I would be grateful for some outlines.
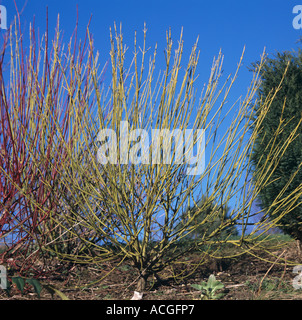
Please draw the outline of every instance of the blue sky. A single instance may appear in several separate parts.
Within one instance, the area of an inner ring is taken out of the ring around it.
[[[46,9],[48,5],[50,30],[55,24],[59,12],[61,29],[65,31],[67,38],[71,35],[76,19],[76,4],[78,4],[79,12],[79,22],[80,30],[84,31],[91,15],[92,15],[91,30],[94,34],[96,49],[107,56],[109,47],[109,27],[113,25],[114,21],[118,24],[122,22],[125,41],[130,45],[133,41],[133,35],[136,29],[139,34],[145,21],[148,29],[148,44],[153,47],[157,41],[160,51],[165,45],[165,31],[171,26],[173,38],[177,40],[182,26],[184,30],[184,38],[185,48],[190,49],[198,35],[201,54],[201,65],[209,68],[213,57],[221,48],[225,56],[225,68],[233,70],[240,56],[244,45],[246,45],[245,63],[247,64],[258,59],[264,48],[270,53],[296,48],[296,41],[302,34],[302,29],[296,31],[291,24],[294,17],[292,11],[294,6],[302,3],[297,0],[265,0],[243,1],[228,0],[204,1],[191,0],[181,1],[176,0],[172,1],[136,1],[130,0],[126,1],[118,0],[105,1],[95,0],[16,0],[19,10],[26,4],[22,17],[25,29],[35,15],[36,25],[44,32],[46,23]],[[4,5],[7,9],[8,23],[12,22],[15,11],[14,0],[0,0],[0,4]]]
[[[109,28],[115,22],[122,25],[125,42],[131,47],[133,43],[134,31],[137,30],[138,36],[142,36],[142,31],[145,21],[148,29],[147,38],[147,44],[152,48],[158,43],[158,56],[163,59],[163,51],[165,47],[165,32],[171,27],[173,39],[178,40],[182,26],[184,31],[184,59],[199,35],[199,48],[201,52],[198,72],[208,77],[213,57],[218,54],[220,48],[225,56],[224,69],[228,75],[235,70],[244,46],[246,48],[240,88],[238,88],[242,95],[243,85],[247,86],[251,76],[246,67],[259,58],[264,49],[270,54],[280,51],[289,50],[298,48],[296,42],[302,34],[302,29],[298,30],[294,29],[292,23],[294,16],[292,12],[295,5],[302,4],[302,0],[270,0],[239,1],[231,0],[202,1],[192,0],[181,1],[177,0],[171,1],[138,1],[130,0],[126,1],[118,0],[105,1],[95,0],[15,0],[20,11],[24,7],[22,18],[24,30],[28,30],[29,24],[35,15],[36,27],[44,32],[46,24],[46,7],[48,7],[49,17],[49,29],[53,30],[56,24],[57,17],[60,13],[60,26],[68,40],[75,26],[77,9],[78,4],[79,14],[79,24],[80,36],[84,34],[88,22],[92,14],[90,29],[94,36],[96,49],[101,52],[101,62],[105,63],[109,57]],[[12,22],[16,12],[13,0],[0,0],[1,4],[7,8],[8,24]]]
[[[269,0],[240,1],[230,0],[203,1],[191,0],[182,1],[176,0],[172,1],[114,0],[109,1],[91,0],[16,0],[19,11],[24,7],[22,14],[22,24],[25,32],[29,32],[27,28],[35,15],[36,27],[44,33],[46,25],[46,7],[48,7],[49,17],[49,30],[54,30],[58,14],[60,14],[60,27],[64,32],[67,42],[75,27],[78,4],[79,16],[79,36],[83,38],[88,21],[92,15],[90,28],[95,40],[95,49],[99,51],[101,55],[100,63],[104,65],[109,58],[109,27],[113,27],[114,21],[118,26],[121,22],[125,43],[130,46],[129,59],[131,59],[134,32],[138,31],[138,40],[142,39],[142,32],[145,21],[148,30],[147,37],[147,46],[153,47],[158,43],[157,67],[160,69],[164,68],[164,51],[166,43],[166,31],[171,27],[173,40],[179,40],[180,31],[183,26],[184,54],[183,62],[186,62],[191,49],[199,35],[200,60],[197,71],[200,75],[201,86],[208,78],[213,57],[217,55],[220,49],[224,55],[224,73],[228,75],[234,72],[244,47],[246,45],[243,67],[239,73],[240,79],[236,84],[232,93],[234,100],[244,94],[251,79],[251,73],[246,70],[251,63],[259,59],[265,47],[267,53],[273,54],[277,51],[297,49],[297,41],[302,35],[302,29],[297,30],[293,28],[292,22],[294,17],[293,6],[302,4],[302,0]],[[8,24],[12,22],[16,12],[13,0],[0,0],[1,4],[7,8]]]
[[[178,40],[182,26],[183,27],[184,53],[184,61],[187,61],[192,46],[199,35],[199,47],[201,51],[198,71],[201,75],[202,81],[207,81],[212,63],[213,57],[218,55],[220,48],[225,57],[223,70],[227,74],[235,71],[244,46],[246,46],[242,69],[232,95],[235,100],[241,95],[245,94],[252,75],[247,69],[251,63],[259,59],[264,49],[271,55],[279,51],[298,49],[297,41],[302,35],[302,29],[297,30],[293,28],[292,22],[294,18],[293,9],[295,5],[302,5],[302,0],[271,0],[237,1],[233,0],[199,1],[195,0],[177,1],[158,1],[130,1],[112,0],[108,1],[92,0],[15,0],[20,11],[25,6],[22,15],[22,26],[27,33],[29,25],[35,15],[35,25],[44,33],[46,25],[46,7],[48,7],[49,23],[49,30],[54,30],[58,14],[60,14],[60,28],[64,31],[67,41],[75,27],[77,12],[76,5],[78,5],[79,15],[79,37],[83,36],[88,22],[92,14],[90,29],[94,36],[95,42],[95,49],[101,53],[101,63],[105,63],[109,58],[109,27],[113,27],[114,21],[118,25],[122,23],[124,41],[131,47],[134,37],[134,32],[138,31],[138,39],[142,39],[142,31],[145,22],[148,30],[147,37],[147,46],[153,48],[156,42],[158,46],[158,58],[164,60],[164,51],[166,43],[166,30],[171,29],[173,39]],[[0,0],[0,4],[6,6],[8,25],[12,22],[16,12],[13,0]]]

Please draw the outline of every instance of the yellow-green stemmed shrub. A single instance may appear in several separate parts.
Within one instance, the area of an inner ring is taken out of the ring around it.
[[[230,107],[227,100],[240,68],[242,56],[234,75],[222,80],[222,53],[214,59],[209,78],[205,86],[198,84],[197,69],[199,54],[196,43],[192,48],[187,65],[182,63],[183,47],[182,35],[174,48],[171,32],[167,32],[167,45],[164,56],[165,70],[157,74],[156,67],[157,47],[151,55],[146,47],[146,29],[142,46],[138,47],[135,36],[133,57],[129,62],[127,49],[123,41],[122,33],[115,29],[115,34],[110,33],[111,82],[107,91],[106,86],[100,86],[96,55],[91,55],[92,65],[89,76],[91,95],[94,99],[94,110],[82,117],[76,111],[70,115],[77,124],[77,130],[73,130],[73,147],[69,167],[61,172],[61,180],[67,195],[64,199],[64,206],[69,209],[52,218],[89,249],[76,254],[60,254],[61,258],[84,263],[97,263],[115,257],[131,260],[138,273],[137,291],[142,292],[145,288],[148,277],[159,272],[191,250],[199,248],[203,259],[202,249],[212,254],[224,242],[248,248],[255,240],[255,236],[265,232],[279,220],[280,216],[269,220],[265,214],[250,233],[245,232],[255,213],[251,211],[252,205],[261,189],[266,187],[268,178],[275,169],[274,164],[258,168],[261,173],[258,180],[253,186],[250,182],[250,165],[251,151],[261,123],[270,106],[275,93],[262,102],[260,116],[254,121],[255,94],[260,84],[259,72],[263,66],[264,56],[255,71],[245,95]],[[301,190],[296,190],[288,197],[282,199],[282,193],[276,200],[276,208],[283,208],[284,215],[289,214],[301,194]],[[271,156],[276,161],[291,142],[291,136],[284,145],[272,145]],[[196,229],[205,230],[199,237],[190,237]],[[194,154],[200,156],[197,168],[193,166]],[[234,225],[240,234],[235,240],[232,236]],[[216,226],[209,231],[201,226],[212,226],[212,221]],[[180,245],[184,239],[190,239],[185,246]],[[227,217],[225,208],[232,204]],[[64,78],[61,86],[66,86]],[[194,206],[198,209],[187,210]],[[203,195],[205,200],[199,203]],[[201,215],[205,211],[209,213]]]

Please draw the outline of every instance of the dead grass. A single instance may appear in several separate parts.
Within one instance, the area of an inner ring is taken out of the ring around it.
[[[287,261],[298,263],[296,246],[294,241],[290,241],[284,247],[273,252],[279,259],[273,263],[264,261],[263,259],[272,259],[269,253],[261,253],[261,259],[246,253],[234,259],[215,259],[209,258],[201,265],[200,260],[200,253],[193,253],[165,270],[159,275],[161,279],[150,278],[143,299],[148,300],[188,300],[199,299],[200,293],[191,287],[191,284],[197,283],[208,278],[210,274],[214,274],[224,285],[222,300],[302,300],[302,290],[295,290],[291,284],[296,275],[292,273],[293,267],[292,263],[281,261],[281,256]],[[48,279],[42,279],[40,283],[51,284],[61,291],[72,300],[128,300],[132,297],[136,282],[137,275],[130,263],[126,262],[119,266],[112,262],[97,266],[76,265],[67,274],[54,273]],[[16,288],[12,289],[10,298],[4,291],[0,291],[0,299],[19,300],[33,300],[38,299],[32,288],[28,287],[22,296]],[[53,297],[43,288],[41,295],[41,300],[60,299],[57,295]],[[96,282],[115,267],[117,268],[101,281]],[[88,285],[96,281],[93,286]]]

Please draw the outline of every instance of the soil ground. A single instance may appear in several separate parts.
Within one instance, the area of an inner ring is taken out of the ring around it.
[[[220,290],[223,295],[222,300],[253,300],[257,299],[266,300],[302,300],[302,289],[295,289],[292,282],[300,276],[292,272],[295,264],[299,264],[296,243],[292,240],[274,251],[265,252],[261,251],[242,254],[235,258],[227,258],[215,259],[208,256],[201,264],[200,258],[201,254],[197,252],[190,254],[166,269],[159,274],[160,280],[150,277],[142,300],[193,300],[200,299],[200,292],[193,288],[190,284],[197,284],[208,279],[209,275],[214,274],[216,278],[224,284],[224,289]],[[137,273],[128,261],[119,265],[113,262],[108,262],[101,265],[75,265],[67,272],[56,272],[46,279],[40,280],[42,284],[52,285],[66,295],[70,300],[129,300],[133,295],[137,279]],[[32,287],[27,285],[23,294],[16,288],[12,288],[9,298],[4,291],[0,289],[0,299],[19,300],[37,300],[38,298]],[[47,290],[43,288],[40,296],[40,300],[61,299],[57,294],[51,295]],[[229,252],[221,252],[227,256]]]

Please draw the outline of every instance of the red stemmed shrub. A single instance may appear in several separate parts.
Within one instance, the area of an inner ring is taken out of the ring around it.
[[[58,24],[51,42],[48,30],[37,40],[35,28],[31,26],[28,41],[16,23],[9,30],[1,50],[0,63],[0,242],[1,246],[0,257],[0,264],[12,264],[19,274],[25,273],[29,270],[39,272],[44,269],[42,250],[55,243],[54,250],[58,250],[57,243],[65,228],[59,222],[59,214],[65,211],[63,198],[67,196],[67,189],[61,182],[61,174],[67,174],[71,157],[75,156],[80,139],[81,121],[87,121],[96,98],[91,95],[92,75],[96,68],[91,37],[87,28],[86,37],[84,43],[78,43],[76,29],[67,46],[63,45]]]

